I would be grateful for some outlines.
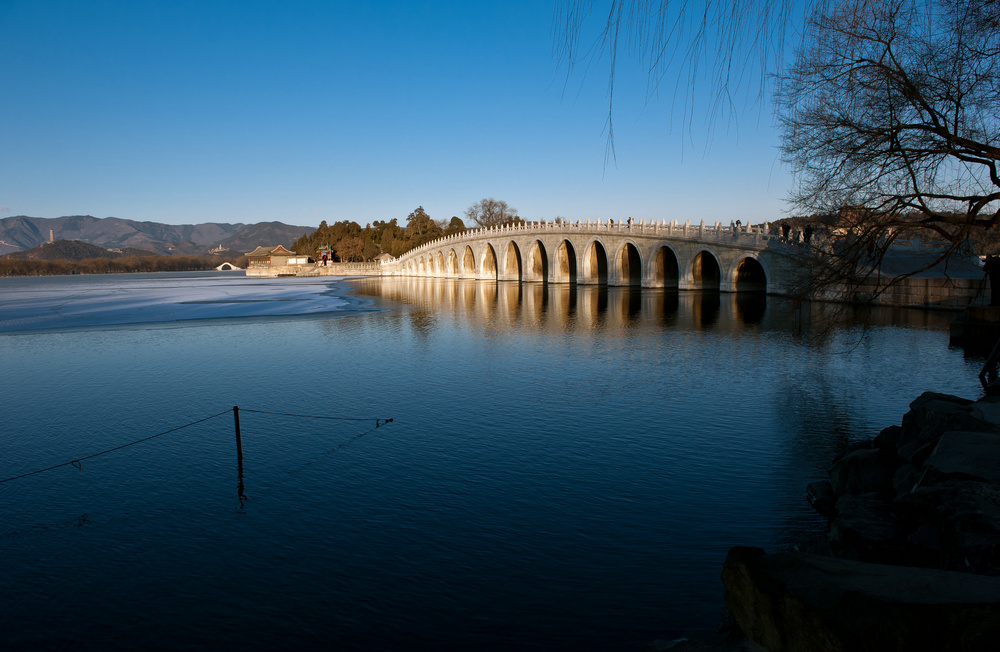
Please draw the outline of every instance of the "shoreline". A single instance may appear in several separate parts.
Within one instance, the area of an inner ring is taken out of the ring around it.
[[[758,548],[732,547],[722,570],[727,608],[733,617],[712,634],[671,641],[655,641],[643,648],[648,652],[734,652],[742,650],[777,652],[801,649],[925,649],[928,643],[938,650],[995,650],[1000,642],[1000,396],[974,400],[926,391],[914,400],[900,425],[886,427],[874,438],[853,443],[831,462],[828,479],[810,483],[806,489],[809,502],[828,519],[827,530],[785,552],[768,553]]]

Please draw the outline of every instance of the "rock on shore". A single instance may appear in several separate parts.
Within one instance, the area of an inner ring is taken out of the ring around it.
[[[786,553],[768,554],[759,549],[736,547],[730,551],[723,570],[726,602],[751,647],[770,651],[855,650],[1000,650],[1000,396],[974,400],[927,392],[914,401],[900,426],[888,427],[873,439],[852,445],[833,462],[828,479],[810,484],[806,495],[815,508],[830,519],[827,533]]]

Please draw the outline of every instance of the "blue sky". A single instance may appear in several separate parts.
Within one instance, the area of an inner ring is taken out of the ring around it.
[[[760,222],[783,217],[790,178],[779,158],[769,105],[740,113],[738,125],[684,121],[671,91],[648,98],[646,76],[637,60],[621,61],[616,79],[614,115],[616,161],[606,162],[607,70],[598,63],[567,69],[555,56],[554,0],[469,1],[224,1],[0,0],[0,31],[4,42],[0,75],[0,217],[85,214],[172,223],[280,221],[305,226],[348,219],[361,223],[405,217],[420,205],[435,219],[449,219],[485,196],[506,200],[526,219],[662,219]]]

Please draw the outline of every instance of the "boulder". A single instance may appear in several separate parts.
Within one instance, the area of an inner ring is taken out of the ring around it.
[[[743,633],[767,650],[1000,650],[1000,396],[971,401],[953,396],[927,392],[913,402],[901,425],[888,427],[873,439],[851,443],[831,464],[828,481],[812,482],[805,491],[810,504],[829,519],[825,535],[819,533],[787,553],[769,556],[759,549],[732,548],[723,571],[727,603]]]
[[[990,424],[997,428],[1000,428],[1000,397],[994,396],[981,399],[974,404],[970,413],[972,417]]]
[[[1000,578],[937,570],[881,565],[792,552],[769,555],[759,548],[733,547],[728,554],[722,573],[726,601],[744,635],[770,652],[833,652],[934,650],[940,652],[1000,650]]]
[[[835,459],[835,463],[845,457],[859,450],[870,450],[873,446],[873,440],[867,439],[861,439],[863,440],[858,440],[848,443]]]
[[[898,448],[898,456],[915,467],[921,467],[934,451],[940,437],[940,433],[932,429],[927,429],[914,438],[907,441]]]
[[[928,426],[935,426],[960,420],[970,413],[970,406],[975,402],[958,396],[931,392],[925,392],[908,405],[910,409],[903,418],[903,427],[909,429],[914,429],[918,432]]]
[[[858,449],[838,459],[830,469],[830,481],[834,494],[839,497],[846,494],[857,495],[883,491],[891,485],[891,476],[887,475],[883,467],[880,452],[876,449]]]
[[[899,520],[908,531],[915,530],[925,524],[933,525],[940,533],[942,567],[949,570],[1000,575],[1000,487],[980,482],[968,481],[949,481],[937,485],[920,487],[893,502],[893,510]]]
[[[889,504],[876,494],[867,494],[860,496],[846,495],[838,499],[836,506],[837,516],[831,520],[828,534],[832,547],[839,555],[868,561],[889,562],[900,554],[898,542],[904,533],[899,526]]]
[[[926,470],[921,484],[932,484],[947,479],[971,479],[1000,485],[1000,433],[986,432],[953,431],[944,433],[926,463]]]
[[[807,500],[818,513],[828,518],[832,518],[836,513],[836,496],[829,481],[817,481],[808,484],[806,490]]]
[[[899,466],[895,471],[892,480],[893,488],[896,495],[900,495],[911,492],[918,484],[920,480],[920,472],[914,467],[907,463]]]
[[[884,453],[894,455],[899,441],[903,434],[903,427],[894,425],[882,430],[873,440],[873,446],[877,448]]]
[[[903,416],[903,426],[897,441],[898,454],[905,459],[916,466],[920,466],[933,450],[937,440],[944,431],[964,429],[970,430],[989,429],[989,425],[973,417],[973,402],[959,397],[931,392],[926,392],[910,404],[910,410]]]

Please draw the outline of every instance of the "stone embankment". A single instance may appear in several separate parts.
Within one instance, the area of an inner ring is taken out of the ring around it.
[[[890,426],[873,439],[853,444],[832,463],[828,480],[811,483],[806,494],[816,510],[830,519],[827,532],[787,553],[768,554],[757,548],[733,547],[722,572],[726,602],[739,628],[747,638],[741,649],[783,651],[930,650],[943,651],[1000,650],[1000,397],[987,397],[976,402],[949,395],[925,393],[912,403],[900,426]]]

